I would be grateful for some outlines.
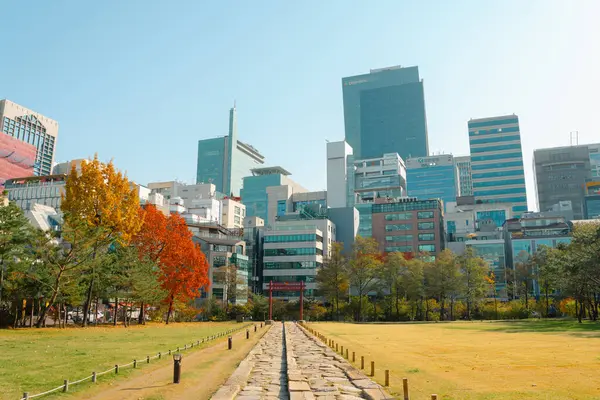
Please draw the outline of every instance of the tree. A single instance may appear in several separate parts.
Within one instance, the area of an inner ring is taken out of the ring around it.
[[[340,301],[341,297],[347,295],[349,287],[348,268],[348,264],[346,259],[342,253],[343,248],[343,244],[339,242],[332,243],[331,251],[328,258],[324,260],[322,267],[317,270],[316,281],[320,291],[326,299],[330,301],[336,316],[336,320],[339,320]]]
[[[362,299],[371,289],[380,269],[382,265],[381,255],[379,251],[378,244],[376,240],[372,238],[364,238],[357,236],[353,245],[352,254],[349,264],[349,278],[351,286],[358,296],[356,320],[362,320],[363,303]]]
[[[457,291],[460,277],[458,265],[455,254],[447,248],[438,254],[434,262],[427,263],[425,269],[425,276],[427,287],[431,296],[435,297],[439,300],[440,308],[440,320],[444,320],[445,308],[445,302],[449,294]]]
[[[406,281],[405,277],[408,273],[407,262],[403,253],[397,252],[392,252],[387,255],[380,273],[380,278],[386,285],[390,295],[392,297],[397,321],[399,319],[401,298],[406,296],[406,289],[404,285]]]
[[[515,284],[517,289],[523,286],[524,300],[526,309],[528,309],[528,298],[530,291],[530,287],[529,282],[533,280],[532,265],[531,256],[527,251],[521,250],[517,255],[515,259]],[[519,290],[515,291],[519,294]]]
[[[223,301],[225,306],[226,312],[229,312],[229,304],[235,303],[237,298],[244,297],[243,288],[245,288],[247,283],[245,279],[238,273],[238,267],[233,264],[225,265],[215,268],[213,267],[213,283],[222,285],[223,291]]]
[[[486,261],[481,258],[476,256],[475,251],[470,245],[466,249],[464,254],[458,258],[461,275],[461,285],[462,293],[466,301],[467,309],[467,318],[471,319],[472,304],[484,296],[486,291],[486,279],[489,275],[490,268]]]
[[[81,163],[81,170],[79,174],[74,165],[65,187],[65,194],[62,199],[61,209],[65,214],[65,225],[75,227],[82,227],[81,221],[88,227],[80,233],[96,237],[92,246],[90,275],[86,299],[84,305],[84,313],[83,326],[87,325],[94,287],[95,280],[94,259],[100,254],[106,253],[110,245],[115,242],[126,244],[141,229],[142,221],[138,216],[139,204],[139,199],[126,177],[115,169],[112,161],[107,164],[101,163],[96,155],[92,161]]]
[[[165,301],[168,305],[166,322],[168,325],[173,309],[174,300],[185,301],[193,299],[199,295],[199,290],[208,285],[208,265],[206,259],[199,246],[192,242],[192,234],[188,229],[183,218],[177,214],[171,214],[167,220],[167,243],[159,259],[159,282],[167,294]]]
[[[424,266],[425,264],[423,260],[419,258],[413,258],[405,261],[406,271],[402,278],[402,285],[404,289],[407,300],[411,303],[412,311],[412,317],[413,319],[417,317],[421,318],[422,311],[421,307],[423,298],[425,294],[424,279]]]

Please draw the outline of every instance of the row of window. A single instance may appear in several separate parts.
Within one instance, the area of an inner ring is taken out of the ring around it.
[[[472,156],[472,162],[482,161],[495,160],[499,160],[513,158],[521,158],[522,160],[522,152],[518,151],[520,152],[507,153],[499,154],[494,154],[478,156]]]
[[[313,248],[286,248],[282,249],[264,249],[264,256],[285,256],[306,255],[322,255],[323,253],[321,249]]]
[[[441,208],[441,204],[439,200],[426,200],[422,201],[415,201],[403,202],[389,203],[373,204],[372,209],[372,213],[386,213],[406,211],[421,210],[435,210]]]
[[[264,269],[311,269],[318,268],[322,267],[322,263],[311,261],[300,261],[296,262],[264,262]]]
[[[472,174],[472,178],[475,179],[480,179],[509,176],[524,176],[524,172],[521,168],[516,170],[503,171],[495,172],[488,172],[482,173]]]
[[[411,252],[413,251],[413,247],[411,246],[390,246],[384,248],[385,252]]]
[[[494,143],[512,141],[520,141],[520,135],[508,135],[508,136],[480,138],[476,136],[472,136],[470,139],[470,143],[471,145],[482,144]]]
[[[519,167],[523,168],[523,163],[522,156],[520,153],[516,158],[520,159],[516,161],[511,161],[495,163],[489,163],[477,165],[472,165],[472,171],[480,170],[495,169],[500,168],[515,167]],[[485,161],[484,159],[479,161]],[[481,158],[483,157],[478,157]]]
[[[265,236],[264,240],[266,244],[267,243],[274,243],[295,242],[312,242],[317,241],[317,234],[296,234],[294,235],[279,235]],[[319,236],[318,238],[322,243],[322,237]]]
[[[515,143],[513,144],[509,144],[493,146],[483,147],[471,147],[471,153],[482,153],[495,151],[510,150],[520,150],[521,148],[521,144],[519,143]]]
[[[480,182],[476,182],[475,181],[474,186],[478,187],[495,187],[509,185],[525,185],[525,181],[524,178],[515,178],[517,179],[498,180],[494,181]]]
[[[385,225],[385,229],[387,232],[396,231],[409,231],[413,229],[413,223],[403,223],[401,224],[389,224]],[[435,228],[435,222],[420,222],[416,225],[418,225],[418,230],[431,230]]]
[[[480,191],[474,190],[474,196],[492,196],[510,194],[515,194],[526,193],[526,189],[524,183],[523,186],[515,188],[508,188],[502,189],[502,188],[491,190],[486,190]],[[474,183],[474,189],[478,188],[478,183]]]
[[[298,275],[296,276],[265,276],[263,281],[267,282],[267,285],[269,281],[277,282],[302,282],[311,283],[315,282],[315,276]]]
[[[394,235],[392,236],[386,236],[385,239],[388,242],[412,242],[414,237],[413,235]]]
[[[400,213],[386,214],[384,218],[388,221],[408,220],[411,220],[413,215],[411,212],[406,212],[404,213]]]

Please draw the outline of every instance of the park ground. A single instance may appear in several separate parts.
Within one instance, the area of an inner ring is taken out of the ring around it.
[[[402,393],[402,378],[406,376],[409,380],[411,399],[425,399],[435,392],[443,400],[498,400],[502,399],[521,400],[583,400],[600,399],[600,323],[580,323],[568,321],[528,321],[382,324],[313,323],[307,325],[350,350],[350,359],[352,351],[356,352],[356,365],[360,365],[360,356],[365,356],[365,366],[368,373],[371,359],[376,363],[376,380],[383,383],[385,369],[390,369],[390,390],[396,394]]]
[[[34,329],[0,330],[0,400],[18,400],[24,391],[34,394],[62,385],[64,379],[74,381],[90,375],[92,371],[100,372],[111,368],[116,364],[126,364],[137,358],[139,367],[135,371],[130,367],[120,371],[118,377],[111,373],[99,377],[97,385],[87,382],[71,387],[68,394],[49,395],[42,398],[127,399],[207,398],[226,380],[264,331],[259,329],[257,334],[252,331],[251,340],[245,340],[245,329],[234,336],[234,351],[226,351],[226,337],[206,343],[185,352],[182,367],[182,384],[172,385],[172,360],[166,356],[147,365],[144,357],[163,353],[220,332],[241,327],[238,323],[207,323],[150,324],[145,326],[50,329]]]

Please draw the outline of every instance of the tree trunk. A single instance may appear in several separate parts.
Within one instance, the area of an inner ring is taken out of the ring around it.
[[[67,306],[66,302],[64,305],[64,324],[65,328],[67,327],[68,317]]]
[[[115,326],[117,325],[118,315],[118,297],[115,297],[114,309],[113,318],[113,326]]]
[[[400,300],[399,297],[399,292],[400,291],[396,290],[396,303],[395,301],[396,309],[396,321],[400,320],[399,319],[399,304]]]
[[[357,317],[358,322],[361,322],[362,314],[362,295],[359,291],[358,302],[358,313]]]
[[[95,310],[94,321],[94,325],[97,326],[98,324],[98,305],[99,301],[98,297],[96,297],[95,302]]]
[[[168,311],[166,319],[166,324],[169,324],[170,319],[172,311],[172,308],[174,299],[172,296],[169,303]]]
[[[528,288],[527,279],[525,282],[525,307],[528,311]]]
[[[60,330],[61,326],[61,303],[59,302],[57,306],[56,308],[55,306],[54,321],[54,325],[56,328],[56,324],[58,321],[58,327]]]
[[[469,299],[467,298],[466,304],[467,306],[467,310],[466,308],[467,314],[467,319],[470,320],[471,320],[471,304]]]
[[[443,321],[444,319],[445,298],[442,296],[440,296],[440,321]]]
[[[585,315],[585,311],[583,303],[583,301],[581,300],[579,305],[578,322],[581,323],[582,323],[583,316]]]
[[[451,297],[450,308],[450,321],[453,321],[454,319],[454,296]]]
[[[425,301],[425,321],[429,321],[429,303],[427,298]]]
[[[62,276],[63,272],[62,270],[56,277],[52,295],[47,305],[43,307],[41,315],[38,316],[38,320],[36,325],[39,329],[43,323],[45,328],[46,324],[46,317],[48,309],[53,306],[55,301],[58,294],[60,281]]]
[[[144,311],[145,305],[143,301],[142,301],[140,305],[140,310],[138,318],[138,324],[143,325],[141,324],[145,324],[145,309]]]
[[[18,323],[19,309],[20,309],[18,300],[16,300],[14,306],[15,312],[13,324],[13,328],[16,329],[18,325]]]
[[[29,327],[32,328],[33,326],[34,311],[35,305],[35,299],[32,298],[31,301],[31,309],[30,314]]]
[[[546,317],[549,317],[549,299],[548,286],[546,283],[545,287],[545,291],[546,307]]]
[[[92,277],[89,284],[85,303],[84,304],[84,310],[83,308],[84,316],[82,326],[87,328],[88,324],[88,320],[92,305],[92,297],[94,281],[93,271],[92,273]]]

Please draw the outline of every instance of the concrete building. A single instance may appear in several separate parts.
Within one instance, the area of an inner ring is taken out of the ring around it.
[[[251,171],[252,175],[243,178],[243,187],[241,191],[241,201],[246,207],[246,215],[259,217],[264,220],[267,225],[272,225],[276,218],[279,208],[287,210],[288,208],[291,196],[295,193],[307,192],[309,191],[289,178],[290,172],[278,166],[272,167],[256,168]]]
[[[455,201],[457,196],[456,187],[456,175],[454,157],[448,154],[425,157],[411,158],[406,161],[406,176],[408,196],[420,199],[440,199],[444,203]]]
[[[221,224],[229,229],[242,229],[244,226],[244,219],[246,215],[246,206],[239,201],[233,198],[225,197],[221,202],[221,209],[222,213]]]
[[[327,203],[329,207],[336,208],[342,208],[347,206],[348,188],[349,180],[353,178],[348,174],[348,163],[349,157],[353,155],[353,150],[344,140],[337,142],[327,142]]]
[[[24,210],[24,215],[35,228],[45,231],[59,231],[63,223],[62,217],[55,208],[45,205],[34,203],[28,209]]]
[[[345,140],[353,148],[355,159],[364,159],[380,157],[385,153],[397,153],[404,159],[429,155],[423,82],[419,76],[418,67],[406,67],[397,66],[372,70],[368,74],[342,78],[345,131]]]
[[[473,119],[468,121],[473,189],[473,193],[477,202],[494,203],[502,202],[511,204],[515,216],[527,211],[527,202],[519,120],[517,115],[509,115],[489,118]]]
[[[594,181],[586,182],[586,194],[584,198],[584,218],[587,220],[600,219],[600,178],[598,181]]]
[[[62,162],[54,165],[53,170],[53,174],[58,175],[68,175],[71,173],[73,166],[79,174],[81,171],[81,167],[82,163],[92,161],[88,159],[75,159],[66,162]]]
[[[427,252],[434,256],[445,248],[442,203],[439,199],[421,200],[414,198],[401,198],[397,199],[378,199],[372,206],[372,234],[379,244],[381,252],[400,252],[414,255],[423,252]]]
[[[229,110],[229,132],[227,136],[201,140],[198,143],[197,176],[197,183],[211,183],[216,186],[216,190],[227,195],[239,196],[243,183],[243,178],[252,174],[250,170],[260,167],[264,162],[264,156],[252,146],[238,140],[236,106]]]
[[[471,165],[471,156],[460,156],[458,157],[454,157],[454,160],[456,168],[456,175],[457,187],[458,191],[457,196],[472,196],[473,194],[472,174]]]
[[[345,207],[341,208],[327,208],[327,218],[336,225],[336,241],[342,244],[343,246],[342,254],[348,256],[351,254],[353,245],[356,237],[359,233],[360,215],[358,210],[354,207]]]
[[[7,179],[33,176],[37,149],[32,145],[5,134],[0,134],[0,191]]]
[[[563,201],[570,201],[573,209],[573,217],[578,220],[584,218],[584,207],[585,185],[592,177],[589,149],[587,145],[579,145],[535,150],[533,156],[533,165],[537,202],[539,211],[546,211],[550,209],[556,204]]]
[[[53,208],[59,211],[61,203],[61,196],[64,192],[66,183],[66,175],[50,175],[48,176],[37,176],[13,179],[10,179],[5,182],[5,189],[8,194],[8,199],[15,202],[21,209],[26,210],[31,209],[36,204],[45,205]]]
[[[316,287],[315,279],[318,268],[322,267],[324,258],[328,257],[331,250],[331,243],[336,240],[336,227],[331,221],[325,218],[311,220],[298,218],[294,220],[277,221],[271,228],[264,230],[263,270],[263,291],[268,293],[269,282],[297,282],[302,281],[306,283],[305,296],[310,297],[314,296]],[[273,292],[273,297],[288,299],[295,299],[299,298],[299,292]]]
[[[36,149],[35,161],[33,169],[34,175],[42,176],[51,175],[55,152],[59,126],[57,122],[43,115],[31,110],[5,99],[0,101],[0,132],[34,146]]]

